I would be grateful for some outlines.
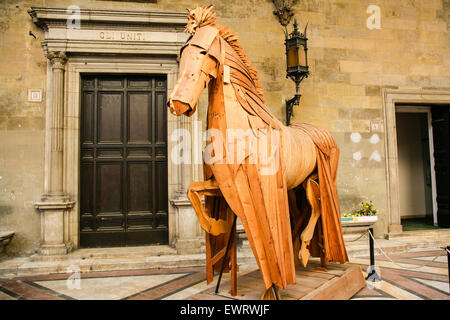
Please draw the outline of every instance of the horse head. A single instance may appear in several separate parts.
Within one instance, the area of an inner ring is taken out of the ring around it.
[[[195,112],[197,103],[201,93],[211,80],[217,78],[220,67],[223,63],[224,55],[220,42],[224,40],[220,38],[218,29],[209,25],[197,27],[194,32],[180,51],[179,76],[175,86],[168,100],[167,105],[172,113],[176,115],[184,114],[190,116]]]

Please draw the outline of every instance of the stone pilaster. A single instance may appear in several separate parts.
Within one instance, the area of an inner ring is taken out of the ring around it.
[[[185,197],[174,200],[170,200],[171,204],[176,208],[177,230],[176,239],[174,245],[178,254],[190,254],[204,252],[205,237],[204,233],[199,224],[197,216],[189,200]]]
[[[64,107],[64,79],[65,65],[67,58],[64,52],[55,52],[51,51],[47,53],[47,58],[49,59],[52,66],[52,95],[51,110],[49,113],[50,119],[48,119],[50,133],[51,137],[50,142],[50,155],[49,178],[48,190],[45,190],[49,198],[57,198],[64,197],[63,188],[63,143]]]
[[[40,202],[35,203],[35,207],[41,212],[41,247],[39,251],[40,255],[66,255],[71,245],[66,241],[67,237],[64,233],[65,228],[64,223],[64,216],[73,206],[74,202],[70,201],[70,197],[64,193],[63,186],[63,154],[64,132],[64,79],[65,65],[67,58],[64,52],[60,52],[48,51],[47,56],[51,65],[52,92],[51,101],[47,107],[51,110],[47,111],[46,128],[50,138],[47,142],[46,146],[46,159],[48,170],[45,177],[47,187],[43,196]]]

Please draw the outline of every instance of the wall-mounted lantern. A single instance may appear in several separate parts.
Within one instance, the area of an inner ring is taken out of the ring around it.
[[[286,61],[287,67],[285,76],[290,78],[295,82],[296,88],[296,95],[291,99],[286,101],[286,125],[290,125],[290,119],[293,114],[293,105],[299,105],[301,95],[299,93],[300,82],[309,75],[307,53],[307,40],[306,36],[307,24],[303,33],[299,33],[296,19],[294,22],[294,28],[293,32],[289,34],[286,32],[285,44],[286,50]]]

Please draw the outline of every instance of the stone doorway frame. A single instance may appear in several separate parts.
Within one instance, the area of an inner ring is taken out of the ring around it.
[[[382,93],[383,111],[384,115],[385,135],[386,172],[387,180],[388,208],[388,233],[401,233],[402,229],[399,205],[400,194],[399,189],[398,158],[397,136],[396,129],[396,104],[402,103],[409,104],[421,104],[425,105],[442,104],[450,104],[450,90],[421,90],[389,89],[383,88]]]
[[[65,126],[64,161],[64,190],[74,199],[79,200],[80,188],[79,170],[80,170],[80,138],[81,74],[155,74],[167,76],[167,89],[169,93],[172,90],[176,82],[178,71],[178,65],[175,59],[158,60],[152,59],[130,59],[124,58],[105,59],[77,57],[69,60],[67,64],[67,83],[66,90],[67,103],[65,115]],[[68,238],[73,244],[76,249],[79,245],[79,201],[76,201],[72,209],[68,213]],[[171,140],[168,139],[168,188],[169,199],[173,198],[175,194],[181,187],[180,183],[181,177],[178,176],[179,172],[171,160]],[[172,206],[168,206],[169,210],[169,229],[169,243],[172,243],[176,234],[173,223],[175,214]],[[170,139],[169,133],[179,126],[178,118],[169,113],[167,115],[167,127],[168,137]]]
[[[100,74],[163,74],[167,76],[167,87],[168,95],[173,88],[177,79],[179,51],[188,37],[183,31],[186,21],[186,14],[175,12],[142,12],[81,9],[79,15],[80,29],[69,28],[67,21],[72,18],[65,8],[44,8],[38,7],[28,11],[34,23],[44,30],[44,40],[42,44],[47,61],[45,157],[44,176],[44,186],[45,194],[34,205],[41,213],[41,246],[39,252],[41,257],[65,255],[72,250],[79,247],[79,194],[80,182],[79,175],[81,84],[81,74],[91,73]],[[201,172],[192,158],[190,164],[180,165],[171,160],[171,149],[179,142],[171,140],[171,133],[176,129],[183,129],[191,133],[194,131],[197,113],[190,117],[176,117],[168,112],[167,117],[168,187],[169,243],[180,253],[199,252],[203,249],[201,240],[203,235],[190,202],[186,199],[186,191],[191,182],[200,179]],[[198,145],[195,134],[191,134],[190,146]]]

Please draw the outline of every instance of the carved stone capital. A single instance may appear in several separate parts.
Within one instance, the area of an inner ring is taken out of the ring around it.
[[[53,68],[64,69],[65,64],[67,61],[67,57],[65,52],[61,51],[48,51],[46,55],[47,59],[49,59],[51,63]]]

